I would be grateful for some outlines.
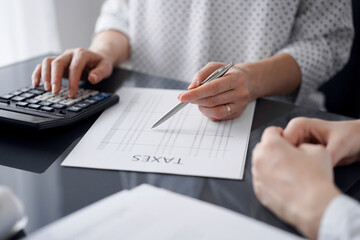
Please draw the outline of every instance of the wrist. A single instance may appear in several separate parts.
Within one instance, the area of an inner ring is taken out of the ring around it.
[[[319,229],[322,217],[327,207],[333,199],[341,193],[334,184],[324,183],[317,187],[313,187],[311,188],[318,191],[312,192],[304,193],[305,200],[297,209],[297,213],[295,219],[294,224],[303,234],[311,239],[316,239],[318,234]]]
[[[246,80],[247,81],[247,85],[249,92],[249,102],[253,101],[264,96],[262,88],[261,80],[263,79],[262,74],[262,68],[261,68],[259,63],[257,62],[251,62],[249,63],[245,63],[237,64],[233,67],[236,67],[241,73]]]
[[[237,65],[248,78],[248,87],[253,100],[262,97],[269,96],[290,94],[299,88],[301,81],[301,72],[299,67],[297,63],[294,58],[287,54],[280,54],[255,62],[245,63]]]

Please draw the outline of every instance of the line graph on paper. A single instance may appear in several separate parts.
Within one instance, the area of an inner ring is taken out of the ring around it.
[[[127,99],[124,100],[122,110],[113,124],[105,136],[98,144],[97,150],[100,150],[125,153],[140,152],[146,152],[158,155],[171,155],[175,156],[180,154],[183,156],[194,157],[205,156],[209,158],[224,158],[227,152],[231,149],[229,145],[233,137],[233,121],[213,122],[201,114],[196,106],[190,104],[183,109],[174,116],[155,129],[151,129],[152,124],[157,120],[176,103],[176,97],[173,102],[169,102],[168,96],[143,92],[141,95],[137,94],[127,94]],[[171,97],[174,98],[174,93]]]

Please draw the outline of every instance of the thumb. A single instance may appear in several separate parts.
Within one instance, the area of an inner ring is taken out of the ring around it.
[[[111,64],[110,64],[105,61],[101,61],[96,67],[89,72],[88,79],[90,83],[95,84],[99,83],[99,82],[105,78],[110,76],[112,72],[113,68]]]
[[[284,138],[289,142],[295,146],[297,146],[303,143],[318,143],[326,145],[327,139],[327,129],[323,120],[317,119],[313,119],[301,117],[297,117],[299,118],[292,119],[288,124],[284,131]]]
[[[213,72],[217,69],[221,67],[226,65],[225,63],[215,62],[211,62],[207,64],[200,70],[195,74],[191,83],[188,88],[189,90],[197,87]]]

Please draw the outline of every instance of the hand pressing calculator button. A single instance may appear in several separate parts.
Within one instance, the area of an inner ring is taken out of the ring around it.
[[[115,94],[94,90],[79,88],[77,95],[73,98],[68,97],[67,87],[62,87],[60,93],[56,95],[45,91],[42,85],[38,87],[24,87],[2,95],[0,95],[0,122],[13,124],[38,129],[44,129],[63,126],[77,122],[94,114],[100,112],[109,107],[115,104],[119,101],[119,96]]]

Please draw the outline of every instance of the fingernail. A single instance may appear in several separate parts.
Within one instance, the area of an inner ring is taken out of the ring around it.
[[[55,88],[56,88],[55,84],[52,84],[52,93],[55,94]]]
[[[89,80],[89,81],[93,83],[97,83],[98,81],[98,75],[94,73],[92,73],[91,75],[90,73]],[[91,77],[92,80],[90,80]]]
[[[180,100],[182,95],[184,94],[182,93],[180,93],[177,98],[179,100]]]
[[[188,89],[190,89],[194,87],[195,85],[194,81],[193,83],[192,81],[191,83],[188,87]]]
[[[188,101],[187,97],[182,95],[179,100],[182,102],[187,102]]]
[[[44,87],[46,91],[49,91],[50,90],[50,86],[48,82],[44,82]]]
[[[74,90],[70,89],[68,91],[68,96],[71,98],[73,95],[73,91]]]

